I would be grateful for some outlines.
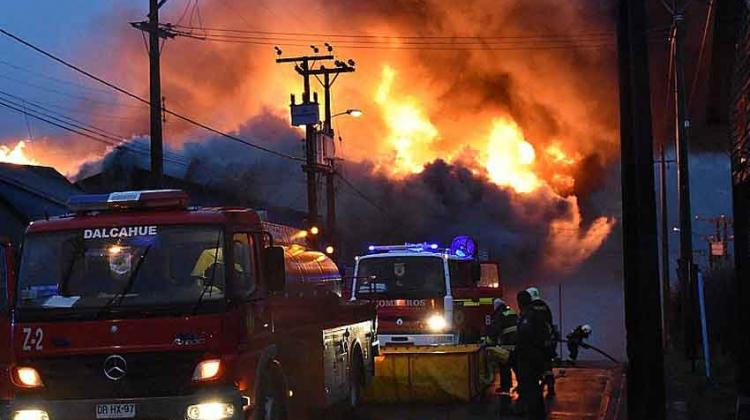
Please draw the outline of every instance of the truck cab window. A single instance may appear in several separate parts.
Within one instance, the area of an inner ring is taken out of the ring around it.
[[[473,275],[472,261],[460,261],[450,260],[449,265],[451,284],[452,288],[470,288],[475,286]]]
[[[255,275],[255,265],[253,259],[253,239],[251,235],[244,233],[238,233],[233,236],[233,242],[234,264],[233,276],[238,294],[246,296],[254,291],[256,286]]]
[[[500,282],[498,265],[494,263],[481,263],[481,278],[479,284],[480,287],[486,287],[495,288],[499,287]]]

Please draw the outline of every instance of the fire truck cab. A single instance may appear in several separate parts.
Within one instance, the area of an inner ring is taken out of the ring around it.
[[[233,208],[188,208],[186,193],[176,190],[155,190],[72,197],[68,206],[76,213],[33,223],[28,227],[21,256],[10,329],[13,358],[10,373],[14,395],[10,408],[10,420],[153,419],[282,419],[339,404],[357,406],[361,389],[371,378],[376,342],[374,306],[343,301],[340,297],[340,274],[334,263],[322,253],[306,248],[303,231],[262,221],[254,210]]]
[[[494,299],[503,297],[499,279],[499,264],[490,261],[480,262],[474,255],[476,246],[469,237],[457,237],[449,249],[441,249],[438,244],[430,243],[379,246],[373,245],[369,247],[369,254],[357,257],[352,285],[352,300],[373,300],[377,303],[378,321],[378,339],[381,345],[428,345],[470,343],[478,341],[490,323]]]

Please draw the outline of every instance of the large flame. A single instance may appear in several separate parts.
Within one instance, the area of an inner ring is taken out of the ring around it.
[[[569,172],[580,160],[566,153],[559,142],[551,142],[543,151],[544,165],[537,165],[537,152],[534,147],[525,137],[523,131],[516,122],[507,117],[497,117],[492,120],[489,135],[464,146],[471,151],[469,161],[462,156],[440,156],[435,145],[440,136],[439,131],[427,116],[427,112],[414,98],[403,95],[394,95],[392,91],[397,71],[389,64],[383,68],[380,83],[375,93],[375,102],[379,105],[382,116],[389,130],[387,143],[392,149],[389,155],[396,156],[387,166],[381,165],[379,169],[396,177],[411,173],[420,173],[427,164],[440,157],[449,162],[455,158],[461,158],[464,165],[469,165],[475,173],[484,173],[490,181],[499,186],[509,188],[520,194],[530,194],[539,191],[541,204],[550,195],[567,203],[567,212],[550,223],[548,239],[546,264],[555,269],[565,269],[575,267],[600,248],[614,226],[614,218],[602,217],[595,219],[588,228],[583,228],[578,199],[574,196],[562,196],[560,191],[570,191],[576,182]],[[542,167],[550,171],[544,179],[538,173]]]
[[[26,143],[23,141],[19,141],[12,148],[5,145],[0,145],[0,162],[24,165],[39,165],[40,162],[27,155],[25,151]]]
[[[484,151],[482,152],[484,165],[490,179],[498,185],[511,187],[518,192],[524,193],[533,191],[541,185],[541,181],[533,170],[536,154],[534,147],[525,140],[522,132],[516,123],[503,118],[499,118],[493,121],[492,129]]]
[[[389,130],[388,142],[395,156],[390,167],[390,173],[396,175],[420,172],[426,163],[436,159],[435,151],[431,147],[438,137],[438,130],[426,116],[421,106],[414,98],[406,97],[397,98],[392,92],[396,71],[390,66],[386,65],[383,69],[381,82],[377,89],[374,100],[381,108],[382,115]]]

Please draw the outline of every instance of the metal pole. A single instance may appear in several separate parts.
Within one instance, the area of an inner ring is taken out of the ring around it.
[[[692,228],[689,176],[689,129],[690,123],[687,113],[687,100],[685,90],[685,83],[683,55],[683,30],[684,16],[679,13],[674,15],[674,61],[675,83],[674,96],[676,112],[675,116],[676,154],[678,170],[678,197],[680,221],[680,261],[679,265],[682,297],[681,296],[684,340],[686,357],[694,361],[696,356],[695,346],[696,342],[695,326],[694,271],[693,259]]]
[[[658,246],[653,159],[652,126],[650,96],[646,14],[644,0],[620,0],[618,22],[618,53],[620,109],[622,192],[623,263],[628,364],[627,381],[628,418],[661,420],[665,418],[665,404],[664,369],[661,322]]]
[[[562,306],[563,302],[562,293],[562,283],[558,283],[558,301],[559,323],[559,332],[560,336],[559,349],[559,356],[560,360],[563,360],[563,344],[562,340],[564,328],[563,325],[563,313]]]
[[[697,277],[697,282],[699,302],[703,350],[705,373],[707,379],[711,380],[710,344],[708,338],[704,293],[704,283],[703,274],[698,270]]]
[[[151,184],[153,188],[160,188],[163,176],[163,149],[162,126],[162,110],[160,77],[159,16],[159,0],[149,0],[149,64],[150,86],[150,140],[151,148],[150,152],[151,166]]]
[[[664,144],[660,146],[660,163],[659,167],[660,181],[660,207],[661,229],[661,267],[662,299],[662,320],[663,338],[664,348],[669,347],[669,329],[671,310],[670,264],[669,245],[669,229],[666,174],[666,161]]]
[[[334,248],[334,252],[338,251],[336,241],[336,209],[335,184],[334,180],[335,174],[335,160],[333,155],[331,155],[328,169],[326,173],[326,178],[327,218],[326,223],[328,244]],[[323,129],[325,134],[332,139],[334,135],[332,127],[331,92],[331,82],[329,73],[325,72],[323,75],[324,99],[325,103],[324,113],[325,117]]]
[[[318,222],[318,207],[317,184],[316,178],[317,172],[317,157],[316,130],[314,124],[308,124],[306,127],[306,162],[304,169],[307,175],[308,222],[308,226],[316,226]],[[301,65],[304,84],[303,103],[311,103],[310,80],[308,59],[303,59]],[[314,238],[311,241],[316,242]]]

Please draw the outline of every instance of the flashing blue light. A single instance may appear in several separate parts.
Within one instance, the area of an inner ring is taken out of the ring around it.
[[[370,245],[368,248],[368,250],[372,252],[373,251],[375,250],[375,246],[374,245]]]
[[[434,250],[438,249],[438,244],[434,243],[429,245],[429,248]]]
[[[452,241],[450,249],[450,253],[459,257],[463,258],[467,258],[471,257],[475,254],[476,248],[476,244],[474,240],[468,236],[458,236]]]

